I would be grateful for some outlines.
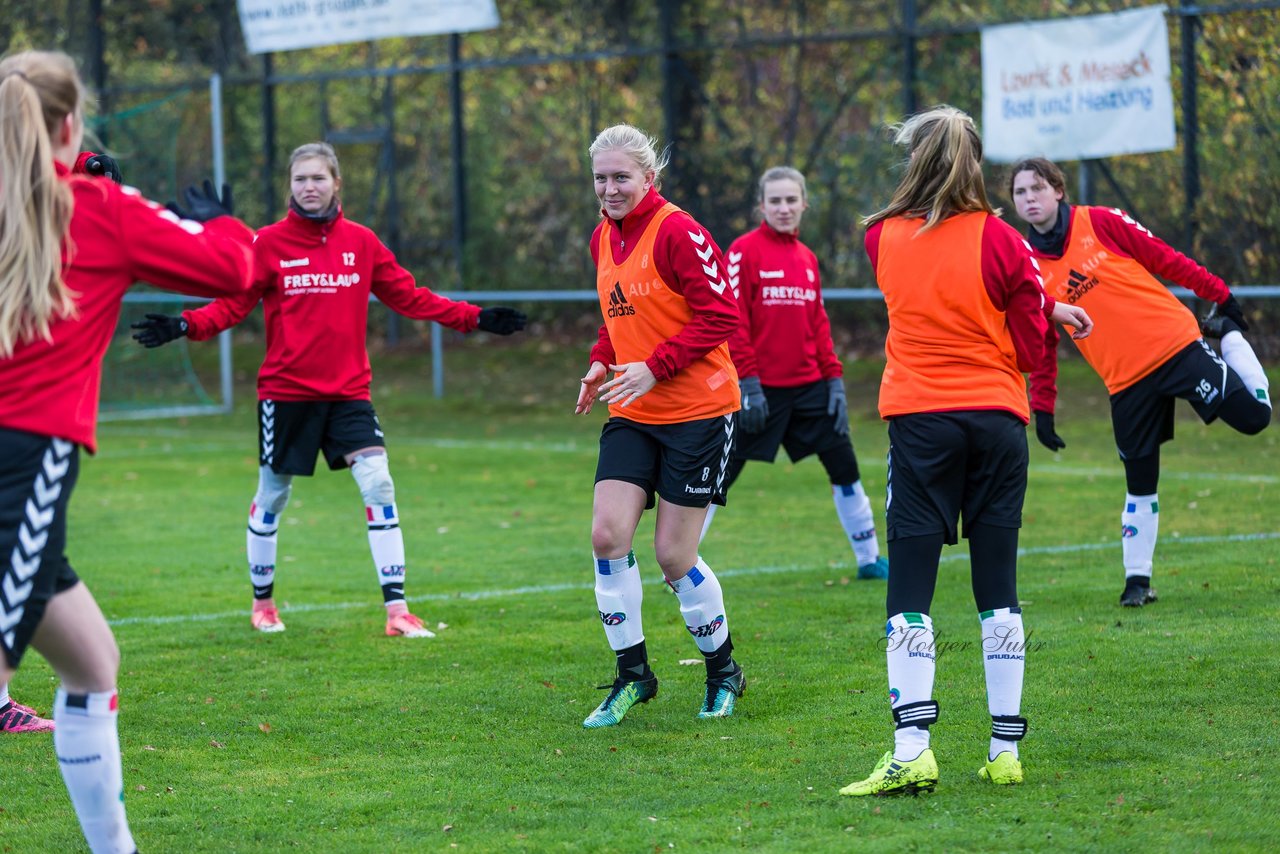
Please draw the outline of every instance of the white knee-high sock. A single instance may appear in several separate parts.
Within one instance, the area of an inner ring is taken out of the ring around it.
[[[670,583],[678,598],[685,624],[700,651],[706,656],[716,652],[729,636],[729,631],[720,581],[700,556],[696,563],[685,576]]]
[[[713,504],[710,504],[707,509],[707,514],[704,520],[703,526],[700,534],[699,543],[701,543],[707,534],[717,510],[717,505]]]
[[[1270,407],[1269,382],[1263,368],[1252,347],[1239,331],[1233,330],[1223,336],[1220,343],[1221,354],[1224,362],[1238,374],[1252,395]]]
[[[366,516],[368,540],[377,576],[384,598],[384,604],[388,607],[405,604],[406,559],[402,531],[400,527],[397,508],[394,504],[366,506]]]
[[[937,705],[931,697],[936,665],[933,627],[930,615],[919,613],[902,613],[891,616],[886,625],[887,665],[891,705],[896,723],[894,757],[900,761],[911,761],[929,746],[929,726],[937,720]]]
[[[93,854],[130,854],[136,850],[128,825],[124,807],[122,767],[117,727],[117,696],[115,691],[74,695],[69,695],[60,687],[56,693],[54,709],[54,747],[64,781],[87,842]]]
[[[1123,562],[1126,578],[1133,576],[1152,576],[1153,557],[1158,535],[1159,510],[1157,494],[1138,496],[1126,493],[1125,506],[1122,516],[1122,544]]]
[[[993,721],[993,726],[988,759],[994,759],[1000,752],[1008,751],[1018,758],[1018,742],[1025,732],[1026,724],[1019,716],[1024,676],[1027,639],[1024,634],[1020,608],[1000,608],[980,613],[982,646],[989,712]]]
[[[879,555],[879,550],[871,504],[860,481],[845,485],[836,484],[832,486],[834,504],[839,521],[852,547],[859,566],[875,563]]]
[[[264,510],[252,502],[249,515],[246,536],[246,542],[250,579],[254,592],[254,599],[268,599],[272,597],[277,556],[277,538],[279,523],[278,515]]]
[[[632,647],[644,641],[642,622],[643,586],[634,551],[620,558],[606,559],[594,557],[596,566],[595,589],[599,617],[611,648],[615,652]]]
[[[8,687],[8,682],[4,683],[0,683],[0,708],[2,708],[10,701],[10,697]]]

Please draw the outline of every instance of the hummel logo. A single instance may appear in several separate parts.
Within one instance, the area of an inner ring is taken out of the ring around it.
[[[280,262],[280,268],[290,268],[310,265],[309,258],[303,258],[299,259],[287,260],[282,259]]]
[[[635,307],[627,300],[619,282],[616,282],[609,294],[609,307],[607,313],[607,317],[612,318],[627,316],[635,315]]]
[[[33,577],[41,565],[43,550],[47,543],[56,512],[55,503],[61,493],[61,479],[69,472],[74,444],[54,438],[44,454],[32,488],[32,494],[26,500],[24,518],[19,523],[16,542],[10,556],[9,566],[0,576],[0,631],[4,646],[12,650],[16,628],[25,611],[25,605],[33,589]]]

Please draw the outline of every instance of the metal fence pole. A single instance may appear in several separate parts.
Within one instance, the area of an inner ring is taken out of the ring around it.
[[[902,30],[901,45],[903,66],[902,71],[902,81],[905,113],[910,116],[918,111],[918,99],[916,89],[918,73],[915,33],[918,21],[917,0],[901,0],[900,5],[902,21]]]
[[[218,72],[210,76],[210,105],[214,185],[221,191],[221,187],[226,183],[223,118],[222,77]],[[230,413],[233,403],[233,377],[231,357],[231,329],[221,331],[218,337],[220,364],[220,380],[223,410]]]
[[[1200,185],[1198,158],[1198,128],[1197,85],[1198,69],[1195,53],[1200,18],[1196,15],[1184,13],[1181,18],[1181,56],[1183,135],[1184,186],[1185,199],[1184,230],[1184,250],[1192,253],[1198,228],[1197,207]],[[1194,0],[1181,0],[1181,6],[1185,9],[1194,5]]]

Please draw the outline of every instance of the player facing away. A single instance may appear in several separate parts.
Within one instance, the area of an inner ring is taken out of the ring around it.
[[[11,697],[8,683],[4,682],[0,684],[0,734],[16,734],[32,732],[52,732],[55,728],[54,720],[42,717],[35,709],[18,702]],[[118,184],[123,182],[117,162],[108,155],[89,152],[81,152],[70,170],[74,174],[109,177]]]
[[[597,398],[608,405],[610,416],[602,429],[595,483],[591,533],[598,614],[616,658],[616,678],[605,700],[583,721],[586,728],[617,725],[633,705],[656,697],[659,683],[649,664],[641,618],[643,587],[632,543],[643,511],[656,505],[654,552],[667,584],[675,592],[684,622],[706,663],[706,692],[698,718],[731,716],[747,682],[734,656],[720,580],[698,554],[698,541],[709,503],[722,503],[740,388],[726,342],[738,324],[736,298],[725,279],[722,254],[707,230],[656,191],[668,157],[657,155],[654,141],[633,126],[622,124],[604,129],[589,147],[601,218],[589,244],[597,270],[597,287],[603,320],[576,403],[575,414],[589,414]]]
[[[1249,327],[1233,294],[1220,278],[1166,244],[1120,209],[1069,205],[1062,170],[1045,158],[1030,158],[1017,163],[1010,172],[1010,191],[1019,217],[1025,222],[1049,295],[1084,307],[1098,324],[1097,333],[1076,343],[1082,355],[1103,380],[1109,392],[1114,436],[1125,473],[1127,491],[1121,514],[1121,540],[1125,584],[1119,603],[1137,608],[1157,599],[1151,581],[1159,521],[1158,486],[1161,444],[1173,438],[1175,399],[1186,399],[1206,424],[1218,418],[1243,434],[1258,434],[1270,423],[1272,407],[1267,376],[1243,333]],[[1066,447],[1055,428],[1058,331],[1051,326],[1043,364],[1030,376],[1037,437],[1051,452]],[[1216,305],[1202,325],[1156,276],[1190,289]],[[1203,337],[1220,338],[1220,357]]]
[[[126,290],[139,279],[181,293],[212,297],[244,291],[251,280],[252,232],[217,202],[194,190],[187,195],[202,202],[181,217],[112,182],[71,174],[83,135],[83,88],[72,59],[63,53],[30,51],[0,59],[0,247],[0,458],[0,684],[7,685],[30,646],[44,656],[60,680],[54,701],[53,749],[89,849],[97,854],[136,851],[126,816],[117,722],[119,650],[101,609],[66,557],[68,504],[77,479],[81,448],[94,453],[102,358],[111,340]]]
[[[871,503],[863,487],[851,439],[841,361],[837,358],[823,301],[817,257],[797,236],[808,203],[804,174],[790,167],[773,167],[760,177],[758,201],[764,220],[758,228],[736,239],[727,252],[729,284],[739,291],[740,323],[729,345],[742,389],[742,408],[737,415],[739,429],[726,478],[726,491],[737,479],[749,459],[772,463],[781,445],[794,463],[816,453],[830,480],[837,518],[855,555],[858,579],[884,579],[888,573],[888,560],[880,555]],[[704,537],[717,510],[711,505],[702,533]]]
[[[887,306],[889,325],[879,405],[890,439],[886,528],[891,568],[887,594],[886,654],[895,742],[867,778],[840,789],[840,795],[888,795],[932,790],[940,778],[928,728],[936,722],[934,628],[929,614],[943,545],[956,543],[958,518],[969,543],[972,585],[980,626],[992,739],[979,777],[999,785],[1023,782],[1018,746],[1028,727],[1020,711],[1027,642],[1016,587],[1017,545],[1027,478],[1029,409],[1024,374],[1041,362],[1049,315],[1086,335],[1091,324],[1084,310],[1046,298],[1028,244],[990,207],[981,172],[982,141],[969,115],[941,105],[897,125],[894,141],[910,153],[905,173],[888,206],[867,218],[866,249]]]
[[[266,354],[258,376],[259,484],[250,506],[247,530],[247,554],[253,594],[251,626],[261,632],[285,630],[274,600],[278,529],[296,476],[312,476],[320,452],[332,471],[349,467],[364,502],[364,519],[376,575],[385,603],[387,636],[434,637],[420,618],[409,612],[405,596],[405,550],[382,428],[370,400],[371,369],[366,344],[369,296],[409,318],[431,320],[465,333],[478,329],[506,336],[525,327],[525,315],[507,307],[486,308],[445,298],[419,286],[371,230],[344,217],[340,202],[341,174],[335,150],[326,143],[309,143],[294,149],[289,162],[290,197],[287,217],[257,231],[253,287],[244,295],[222,299],[175,317],[149,314],[134,337],[150,348],[182,336],[203,341],[241,322],[261,300],[265,312]]]

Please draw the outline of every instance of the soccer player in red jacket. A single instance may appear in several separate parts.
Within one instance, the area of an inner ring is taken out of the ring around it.
[[[1258,434],[1271,422],[1268,378],[1243,333],[1249,327],[1233,294],[1220,278],[1175,250],[1119,209],[1068,205],[1062,170],[1045,158],[1029,158],[1018,163],[1010,170],[1010,191],[1019,217],[1024,220],[1050,296],[1085,308],[1098,324],[1096,334],[1074,343],[1103,380],[1109,393],[1115,440],[1125,471],[1127,493],[1121,515],[1121,540],[1125,584],[1119,604],[1137,608],[1157,600],[1151,581],[1159,521],[1158,486],[1161,444],[1173,438],[1175,399],[1186,399],[1206,424],[1218,419],[1244,434]],[[1030,377],[1038,440],[1053,452],[1066,446],[1056,432],[1055,417],[1058,333],[1051,324],[1044,361]],[[1210,318],[1198,326],[1194,316],[1156,276],[1184,286],[1215,305]],[[1201,336],[1220,338],[1220,357]]]
[[[980,626],[991,736],[979,777],[999,786],[1023,782],[1018,743],[1028,731],[1021,709],[1026,643],[1016,581],[1018,540],[1027,481],[1029,408],[1024,374],[1040,363],[1049,316],[1088,335],[1092,323],[1083,309],[1046,298],[1029,245],[990,207],[981,170],[982,143],[971,117],[953,107],[940,106],[911,117],[896,127],[895,141],[910,153],[903,177],[887,207],[867,218],[866,249],[885,299],[889,322],[879,402],[880,415],[887,421],[890,444],[886,531],[891,561],[887,593],[886,658],[895,743],[866,778],[839,790],[845,796],[889,795],[933,789],[940,779],[928,729],[938,721],[938,703],[933,699],[935,635],[930,611],[943,545],[968,539],[972,588]]]
[[[33,732],[52,732],[56,725],[53,720],[41,717],[37,711],[14,700],[10,695],[8,682],[0,682],[0,734],[15,734]],[[121,183],[121,177],[117,162],[108,155],[91,152],[82,152],[77,158],[71,170],[72,174],[77,174],[109,177],[117,183]]]
[[[371,230],[344,218],[340,202],[341,175],[337,155],[328,143],[309,143],[295,149],[289,160],[290,210],[283,220],[259,230],[254,247],[254,283],[248,293],[184,312],[180,318],[149,314],[134,337],[150,348],[184,336],[203,341],[241,322],[260,301],[264,307],[267,351],[258,376],[260,480],[248,514],[247,553],[253,596],[251,626],[266,633],[285,630],[273,598],[279,519],[289,500],[293,476],[312,476],[319,452],[333,471],[349,467],[362,496],[369,544],[386,611],[385,635],[417,638],[435,636],[409,609],[405,597],[405,552],[383,433],[370,399],[371,371],[366,342],[370,293],[391,309],[410,318],[436,321],[464,333],[478,329],[506,336],[525,327],[525,315],[507,307],[486,308],[445,298],[419,286]]]
[[[772,463],[782,445],[794,463],[815,452],[828,474],[838,519],[854,552],[859,579],[886,579],[888,562],[880,553],[870,501],[865,492],[851,441],[842,365],[837,357],[823,300],[817,258],[797,235],[808,204],[804,175],[790,166],[768,169],[759,179],[759,203],[765,222],[730,245],[727,255],[728,282],[739,290],[740,325],[729,343],[744,398],[737,419],[740,427],[726,479],[726,490],[735,482],[749,459]],[[709,510],[703,532],[704,538],[716,511],[714,504]]]
[[[244,292],[251,278],[252,234],[211,191],[187,191],[187,209],[167,210],[112,182],[71,174],[83,135],[83,88],[71,58],[61,53],[31,51],[0,60],[0,110],[6,124],[0,142],[0,244],[7,248],[0,266],[0,556],[0,684],[7,684],[30,646],[42,653],[60,679],[54,702],[54,746],[61,772],[89,847],[95,853],[136,851],[126,817],[117,723],[119,650],[100,608],[65,556],[68,503],[78,475],[80,447],[94,453],[102,359],[115,330],[125,290],[139,280],[182,293],[214,297]]]
[[[595,481],[591,536],[598,614],[616,661],[616,677],[605,700],[582,722],[587,729],[617,725],[634,705],[657,695],[658,681],[649,664],[642,621],[643,582],[632,544],[643,511],[655,506],[654,555],[678,602],[682,618],[706,664],[706,690],[698,718],[731,716],[747,684],[735,657],[720,580],[698,554],[698,540],[708,505],[725,501],[723,491],[740,391],[726,342],[737,325],[737,301],[725,277],[722,253],[705,228],[657,192],[667,155],[658,156],[654,141],[632,125],[620,124],[604,129],[590,145],[595,189],[602,215],[590,243],[603,319],[574,412],[588,415],[597,399],[608,404],[610,417],[602,429]]]

